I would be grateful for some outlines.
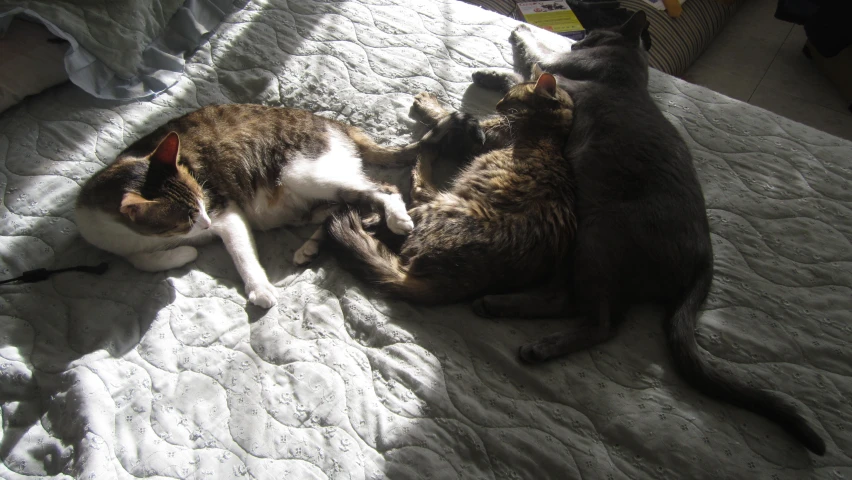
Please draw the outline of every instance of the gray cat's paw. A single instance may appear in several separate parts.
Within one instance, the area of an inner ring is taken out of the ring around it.
[[[479,298],[473,301],[471,306],[474,313],[480,317],[489,318],[494,318],[495,316],[489,309],[487,298],[487,296]]]
[[[489,90],[493,90],[501,93],[505,93],[523,80],[517,73],[501,70],[485,69],[476,71],[472,75],[473,83],[478,86]]]
[[[312,262],[319,255],[319,242],[308,240],[294,253],[293,262],[295,266],[300,267],[305,266]]]
[[[541,363],[547,360],[547,356],[542,354],[536,347],[539,347],[539,344],[535,343],[524,345],[519,348],[518,353],[519,358],[523,363],[532,364],[536,364]]]
[[[520,43],[533,36],[534,35],[532,29],[526,23],[521,23],[514,29],[510,35],[510,39],[509,40],[511,45],[516,46]]]
[[[252,285],[247,285],[246,289],[248,296],[248,301],[253,304],[265,309],[269,309],[277,304],[275,289],[276,288],[268,282]]]

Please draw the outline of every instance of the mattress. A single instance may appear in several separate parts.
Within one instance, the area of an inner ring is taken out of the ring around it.
[[[384,143],[406,144],[419,126],[408,115],[415,93],[429,89],[450,106],[482,114],[497,101],[469,84],[472,71],[485,67],[509,67],[512,56],[507,37],[516,22],[459,2],[259,0],[232,14],[186,63],[185,73],[171,89],[149,101],[122,103],[94,98],[69,83],[31,97],[0,115],[0,280],[29,270],[110,263],[105,275],[66,271],[40,283],[0,285],[0,478],[125,478],[590,479],[847,478],[852,476],[852,296],[851,143],[654,71],[649,85],[654,99],[690,145],[707,200],[717,274],[698,329],[700,346],[733,375],[793,398],[827,441],[827,455],[815,458],[763,417],[709,399],[690,388],[674,373],[655,308],[637,308],[614,341],[534,368],[515,359],[518,345],[562,328],[562,320],[478,319],[465,304],[425,308],[377,297],[369,287],[341,270],[332,255],[322,255],[308,268],[295,268],[289,260],[312,229],[281,229],[256,235],[261,259],[277,289],[278,306],[267,311],[246,304],[239,275],[220,241],[201,248],[197,262],[160,274],[136,271],[127,262],[88,245],[77,235],[73,204],[83,182],[134,140],[171,118],[211,103],[248,102],[302,107],[361,126]],[[407,172],[399,168],[387,175],[404,184]]]

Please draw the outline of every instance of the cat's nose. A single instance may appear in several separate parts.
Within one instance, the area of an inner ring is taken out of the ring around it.
[[[208,216],[206,215],[202,215],[198,217],[197,223],[199,228],[206,230],[210,228],[211,226],[211,222]]]

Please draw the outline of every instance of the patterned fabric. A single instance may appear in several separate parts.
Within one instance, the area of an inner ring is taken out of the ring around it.
[[[474,315],[467,304],[428,308],[379,298],[369,286],[343,271],[332,255],[322,254],[309,268],[295,268],[289,259],[314,228],[283,228],[256,234],[259,257],[275,287],[278,306],[267,311],[246,304],[242,281],[221,241],[200,247],[197,261],[169,272],[147,273],[85,243],[78,234],[72,206],[81,184],[126,146],[169,119],[211,103],[248,102],[299,107],[361,126],[383,143],[407,143],[417,122],[408,114],[416,93],[431,90],[449,107],[492,111],[497,99],[471,85],[471,73],[482,68],[510,68],[512,53],[506,38],[518,22],[456,1],[394,0],[257,0],[228,18],[189,60],[179,83],[149,102],[119,102],[96,99],[69,84],[50,89],[0,113],[0,280],[34,269],[111,263],[104,276],[65,272],[41,283],[0,286],[0,479],[167,480],[172,479],[258,480],[365,479],[791,480],[852,478],[852,221],[852,171],[848,166],[851,143],[652,70],[649,80],[652,98],[689,144],[706,198],[715,257],[716,279],[699,321],[698,344],[728,372],[793,399],[828,442],[827,456],[815,459],[767,419],[711,399],[688,386],[674,371],[657,312],[638,308],[612,341],[541,366],[522,365],[517,358],[517,346],[563,328],[565,320],[484,319]],[[410,171],[383,168],[384,179],[407,186]]]
[[[650,31],[653,43],[650,53],[650,63],[652,67],[671,75],[680,76],[705,50],[744,0],[737,0],[728,5],[724,4],[718,0],[687,0],[682,6],[682,14],[676,18],[669,17],[665,11],[661,11],[641,0],[620,0],[622,6],[632,11],[642,9],[647,13],[650,24]]]
[[[648,15],[652,45],[650,53],[650,65],[663,72],[678,76],[682,75],[686,70],[703,52],[744,0],[737,0],[727,5],[718,0],[688,0],[682,5],[683,13],[677,18],[670,18],[665,11],[658,10],[642,0],[618,0],[622,7],[630,11],[644,10]],[[512,16],[516,4],[515,0],[463,0],[465,1],[502,14]]]

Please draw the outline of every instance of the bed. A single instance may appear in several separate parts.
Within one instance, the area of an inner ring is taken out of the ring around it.
[[[521,365],[514,355],[519,344],[560,329],[560,322],[477,318],[465,304],[427,309],[380,298],[325,254],[307,269],[292,266],[289,259],[312,229],[282,229],[256,235],[261,259],[277,289],[278,306],[267,311],[246,304],[239,276],[221,242],[202,247],[197,262],[159,275],[137,271],[124,261],[87,245],[77,234],[72,206],[82,183],[130,143],[166,120],[210,103],[250,102],[301,107],[360,125],[384,143],[405,144],[420,127],[408,115],[415,93],[429,89],[450,106],[481,114],[492,109],[496,98],[470,85],[471,72],[484,67],[509,67],[512,56],[507,39],[515,21],[456,1],[376,0],[349,1],[257,0],[230,14],[187,61],[182,76],[170,89],[146,101],[100,100],[67,83],[30,98],[0,114],[0,280],[29,270],[109,263],[104,275],[67,271],[40,283],[0,285],[0,396],[2,425],[0,478],[36,478],[477,479],[852,478],[852,187],[851,143],[652,70],[650,88],[655,100],[691,146],[707,200],[717,273],[698,331],[700,345],[732,373],[793,398],[828,442],[825,457],[814,457],[766,419],[697,394],[672,371],[657,310],[639,308],[617,338],[594,349],[537,367]],[[385,172],[404,184],[405,170]]]

